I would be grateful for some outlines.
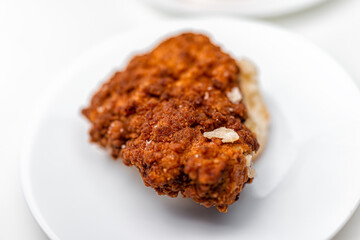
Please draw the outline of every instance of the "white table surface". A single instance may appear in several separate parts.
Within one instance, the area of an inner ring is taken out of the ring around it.
[[[162,20],[181,17],[163,13],[144,5],[136,0],[64,0],[60,1],[50,0],[0,0],[0,157],[0,239],[23,239],[32,240],[47,239],[32,217],[25,202],[22,192],[19,179],[19,159],[23,138],[23,134],[27,126],[27,120],[32,112],[32,106],[47,86],[52,83],[54,76],[67,66],[78,56],[95,45],[111,37],[151,19],[157,19]],[[303,35],[317,44],[335,58],[350,74],[360,87],[360,0],[330,0],[314,8],[292,15],[266,20]],[[360,239],[360,208],[334,239],[351,240]]]

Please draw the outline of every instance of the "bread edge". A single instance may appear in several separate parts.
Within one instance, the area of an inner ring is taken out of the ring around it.
[[[238,80],[244,103],[247,108],[248,114],[248,118],[245,122],[245,126],[249,128],[256,136],[258,142],[260,146],[258,150],[252,158],[252,162],[260,156],[264,150],[267,143],[269,132],[270,120],[270,116],[268,110],[261,94],[260,88],[258,82],[258,75],[256,67],[250,60],[246,59],[242,59],[237,62],[238,66],[240,69],[240,73],[238,76]]]

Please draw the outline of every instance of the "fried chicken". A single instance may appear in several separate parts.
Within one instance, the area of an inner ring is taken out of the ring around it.
[[[219,211],[226,212],[229,205],[236,201],[245,184],[252,181],[253,173],[250,167],[251,158],[259,147],[255,134],[244,124],[248,117],[248,112],[243,100],[239,83],[240,69],[235,60],[210,41],[208,37],[200,34],[186,33],[166,40],[149,53],[134,57],[123,71],[118,72],[100,88],[92,98],[90,105],[81,111],[91,123],[90,135],[91,141],[111,150],[111,154],[114,159],[121,158],[126,165],[137,167],[146,186],[152,187],[161,195],[176,197],[179,193],[207,207],[216,206]],[[224,128],[227,132],[222,139],[221,135]]]

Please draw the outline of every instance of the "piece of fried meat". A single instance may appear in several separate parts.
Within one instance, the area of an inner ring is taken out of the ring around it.
[[[249,116],[258,114],[247,110],[246,102],[252,102],[243,98],[250,94],[243,94],[242,77],[241,65],[202,34],[184,33],[163,42],[149,53],[134,57],[123,71],[118,72],[100,88],[92,98],[90,105],[81,111],[91,123],[90,135],[91,141],[111,150],[112,158],[121,158],[126,165],[136,167],[142,175],[145,185],[153,188],[161,195],[177,196],[179,192],[184,196],[207,207],[216,206],[219,211],[226,212],[229,205],[236,201],[245,184],[251,182],[255,174],[250,165],[253,156],[259,148],[256,131],[249,129],[258,129],[255,121],[249,121]],[[254,84],[253,77],[245,75],[249,83]],[[268,118],[266,109],[262,112],[264,119]],[[255,96],[259,96],[255,87]],[[250,122],[249,128],[244,124]],[[251,63],[243,62],[244,66]]]

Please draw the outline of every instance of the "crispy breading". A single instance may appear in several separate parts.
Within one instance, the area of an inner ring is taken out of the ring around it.
[[[250,167],[246,157],[255,152],[259,147],[256,137],[244,124],[247,118],[247,109],[243,102],[233,103],[226,95],[239,86],[238,79],[239,69],[234,59],[210,42],[209,38],[201,34],[185,33],[163,42],[151,52],[134,57],[123,71],[115,73],[113,77],[103,85],[93,97],[90,105],[82,111],[92,124],[90,131],[91,141],[111,150],[112,157],[116,159],[121,157],[126,165],[135,165],[143,177],[145,185],[154,188],[158,193],[176,197],[179,192],[185,197],[190,198],[206,207],[215,206],[222,212],[226,212],[229,205],[235,201],[245,184],[251,181]],[[239,139],[232,143],[224,143],[218,138],[208,139],[202,134],[223,127],[232,129],[239,135]]]

